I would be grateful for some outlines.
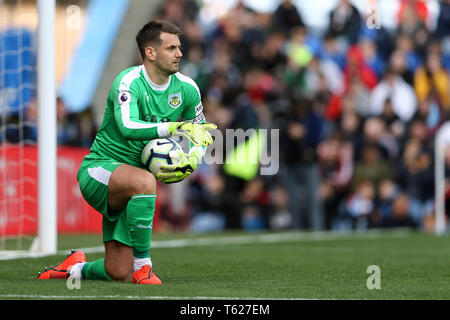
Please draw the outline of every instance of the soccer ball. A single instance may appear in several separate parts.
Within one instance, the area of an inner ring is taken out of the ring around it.
[[[153,139],[144,147],[141,156],[141,161],[145,168],[151,172],[155,177],[160,171],[160,166],[163,164],[176,164],[181,161],[175,157],[171,157],[170,152],[178,150],[183,151],[182,147],[175,141],[169,138]]]

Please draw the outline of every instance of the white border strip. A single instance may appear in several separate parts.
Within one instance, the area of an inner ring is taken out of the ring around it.
[[[265,298],[257,297],[259,298],[249,297],[214,297],[198,296],[188,297],[166,296],[135,296],[107,295],[65,295],[22,295],[9,294],[5,295],[0,295],[0,298],[19,299],[19,298],[40,299],[107,299],[130,299],[137,300],[135,299],[144,300],[319,300],[317,299],[291,298]]]

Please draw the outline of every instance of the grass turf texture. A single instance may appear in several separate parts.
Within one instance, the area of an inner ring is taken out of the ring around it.
[[[146,286],[127,283],[82,280],[80,290],[68,290],[65,280],[36,280],[36,274],[46,266],[59,264],[66,255],[0,261],[0,299],[198,299],[214,298],[265,299],[450,299],[450,258],[449,254],[450,237],[408,232],[369,232],[364,234],[338,235],[328,233],[318,234],[299,233],[277,234],[268,233],[256,234],[229,233],[209,235],[177,234],[155,234],[153,238],[154,247],[151,253],[155,272],[163,282],[163,286]],[[96,235],[65,235],[58,238],[58,250],[68,250],[72,248],[95,247],[101,246],[101,237]],[[378,265],[381,270],[381,290],[369,290],[366,285],[367,278],[371,275],[365,272],[370,265]],[[163,243],[172,243],[178,239],[189,239],[186,246],[166,247]],[[103,252],[87,254],[88,262],[103,257]],[[198,245],[197,239],[205,239],[202,245]]]

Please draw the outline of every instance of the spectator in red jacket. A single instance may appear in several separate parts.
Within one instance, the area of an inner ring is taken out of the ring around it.
[[[374,69],[370,67],[364,58],[362,51],[358,45],[356,45],[349,48],[347,55],[347,65],[344,70],[345,81],[347,90],[350,86],[350,84],[354,78],[356,78],[363,83],[365,87],[371,90],[377,85],[378,81],[377,75]]]

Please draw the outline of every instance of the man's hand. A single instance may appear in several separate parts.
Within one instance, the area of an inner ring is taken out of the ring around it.
[[[188,154],[186,154],[179,150],[175,151],[171,151],[169,154],[172,159],[177,159],[180,161],[176,164],[170,165],[160,165],[160,171],[157,175],[157,179],[167,184],[178,182],[183,180],[189,176],[198,166],[198,162],[199,163],[202,156],[201,151],[201,147],[193,147]]]
[[[216,129],[218,127],[215,124],[206,122],[207,123],[198,124],[182,121],[184,122],[169,122],[169,135],[183,136],[190,140],[195,146],[207,146],[213,142],[213,140],[208,130]]]

